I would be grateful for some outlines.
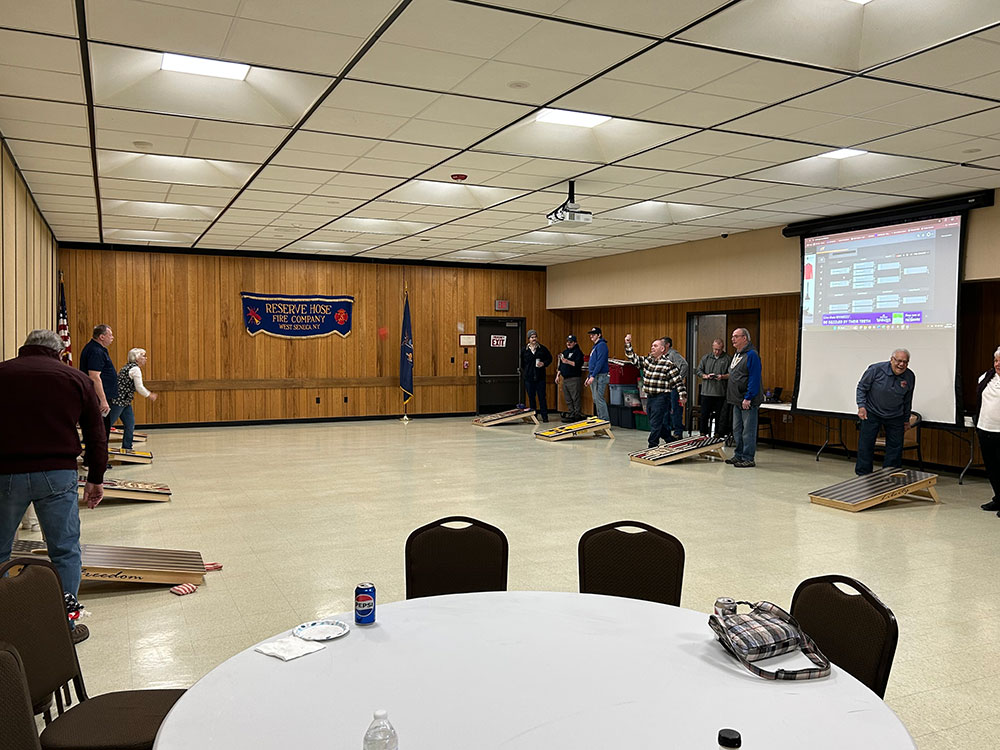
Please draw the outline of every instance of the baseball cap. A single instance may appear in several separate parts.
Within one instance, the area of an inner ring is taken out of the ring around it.
[[[602,331],[601,328],[595,326],[588,331],[588,335],[594,334],[598,335],[602,335]]]
[[[578,341],[575,335],[571,333],[571,334],[567,334],[566,341],[570,341],[574,342]]]

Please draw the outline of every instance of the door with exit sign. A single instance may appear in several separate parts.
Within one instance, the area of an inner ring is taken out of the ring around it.
[[[477,413],[489,414],[513,408],[523,400],[522,382],[520,370],[520,352],[524,345],[525,318],[511,318],[477,317]]]

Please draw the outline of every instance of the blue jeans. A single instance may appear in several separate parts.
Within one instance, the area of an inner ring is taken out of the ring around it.
[[[684,421],[683,414],[684,410],[679,401],[679,396],[678,391],[674,390],[670,392],[670,431],[675,439],[679,439],[683,437]]]
[[[738,461],[753,461],[755,457],[758,427],[758,406],[752,406],[748,409],[744,410],[740,404],[734,404],[733,409],[733,419],[734,459]]]
[[[600,419],[609,420],[609,410],[605,396],[608,386],[610,377],[608,373],[593,375],[593,380],[590,386],[594,403],[595,412]]]
[[[78,474],[76,470],[51,470],[20,474],[0,474],[0,563],[10,558],[14,536],[21,519],[29,505],[33,503],[40,526],[44,535],[48,554],[60,577],[64,591],[77,595],[82,575],[78,499]]]
[[[670,415],[670,391],[647,396],[646,408],[650,430],[648,441],[648,447],[653,448],[659,445],[661,436],[670,443],[669,419]]]
[[[902,467],[902,451],[906,420],[902,417],[887,419],[876,415],[869,411],[867,420],[860,420],[860,432],[858,442],[858,453],[855,470],[858,476],[873,472],[874,452],[875,442],[879,432],[880,428],[884,426],[886,441],[883,467]]]
[[[133,447],[133,440],[135,424],[135,420],[133,408],[130,402],[128,406],[111,405],[108,417],[111,427],[121,418],[124,430],[122,445],[123,449],[131,450]]]

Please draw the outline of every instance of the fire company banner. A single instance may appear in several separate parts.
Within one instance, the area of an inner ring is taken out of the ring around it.
[[[244,321],[248,333],[252,336],[262,333],[282,338],[307,338],[327,336],[336,333],[345,338],[351,333],[354,300],[353,296],[289,295],[261,294],[241,292]]]

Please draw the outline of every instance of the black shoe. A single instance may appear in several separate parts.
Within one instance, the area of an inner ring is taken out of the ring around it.
[[[541,418],[541,421],[548,424],[549,420],[547,415],[543,415]]]
[[[88,627],[85,625],[77,623],[71,631],[72,642],[76,645],[88,639],[90,634]]]
[[[751,468],[757,466],[753,460],[745,460],[733,464],[735,468]]]
[[[725,460],[726,465],[727,464],[733,465],[737,464],[739,460],[734,457],[732,457]]]
[[[1000,502],[994,499],[980,506],[982,510],[987,511],[1000,511]]]

